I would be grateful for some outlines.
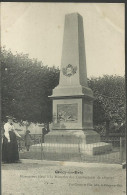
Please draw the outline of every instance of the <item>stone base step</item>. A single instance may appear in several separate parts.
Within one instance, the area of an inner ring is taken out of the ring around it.
[[[76,144],[59,144],[55,143],[57,144],[51,143],[42,143],[44,144],[40,144],[32,145],[31,147],[31,151],[40,150],[42,150],[44,154],[44,152],[62,153],[79,153],[80,149],[80,145]]]
[[[51,143],[56,144],[54,143],[71,144],[79,144],[83,143],[87,144],[100,142],[100,135],[96,132],[92,130],[84,130],[86,131],[78,130],[54,130],[50,132],[46,135],[45,136],[44,141],[45,139],[45,143]]]
[[[103,154],[107,153],[112,150],[112,144],[103,142],[97,142],[99,143],[86,144],[82,144],[80,148],[81,153],[84,154],[92,155]]]
[[[108,143],[102,142],[97,142],[99,143],[85,144],[61,144],[55,143],[57,144],[47,143],[32,145],[31,147],[31,151],[35,151],[40,150],[40,151],[42,150],[44,154],[49,153],[58,154],[62,153],[60,154],[79,154],[83,156],[85,156],[85,154],[90,155],[104,154],[112,150],[112,145]]]

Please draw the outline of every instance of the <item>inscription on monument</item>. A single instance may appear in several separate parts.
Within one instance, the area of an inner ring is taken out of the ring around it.
[[[78,104],[76,103],[74,104],[58,104],[57,107],[57,120],[58,124],[60,122],[72,122],[76,123],[78,120]]]

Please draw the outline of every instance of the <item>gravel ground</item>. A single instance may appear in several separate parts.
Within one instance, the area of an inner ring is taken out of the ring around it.
[[[125,176],[126,172],[124,168],[123,170],[120,165],[115,164],[109,165],[93,163],[58,162],[46,161],[32,160],[28,160],[24,159],[22,163],[10,164],[2,164],[2,195],[91,195],[95,194],[102,195],[125,195]]]

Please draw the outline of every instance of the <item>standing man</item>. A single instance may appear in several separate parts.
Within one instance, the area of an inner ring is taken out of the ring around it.
[[[42,129],[42,143],[44,143],[44,139],[45,135],[49,132],[48,131],[46,127],[46,124],[43,124]]]

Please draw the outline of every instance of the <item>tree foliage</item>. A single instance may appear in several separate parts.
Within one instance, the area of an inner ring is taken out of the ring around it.
[[[6,51],[5,48],[2,48],[1,56],[2,84],[2,119],[4,120],[6,115],[11,115],[15,117],[18,121],[25,120],[32,122],[42,122],[51,121],[52,113],[52,108],[50,99],[46,96],[50,96],[54,87],[58,84],[59,76],[59,69],[54,67],[50,68],[48,66],[44,66],[41,62],[34,59],[29,59],[27,55],[21,54],[23,53],[14,55],[11,51]]]
[[[125,94],[125,81],[124,77],[115,75],[116,76],[110,75],[105,75],[102,77],[88,79],[89,87],[93,90],[95,99],[94,104],[94,124],[97,124],[108,121],[119,121],[117,120],[125,121],[125,99],[126,101]]]

